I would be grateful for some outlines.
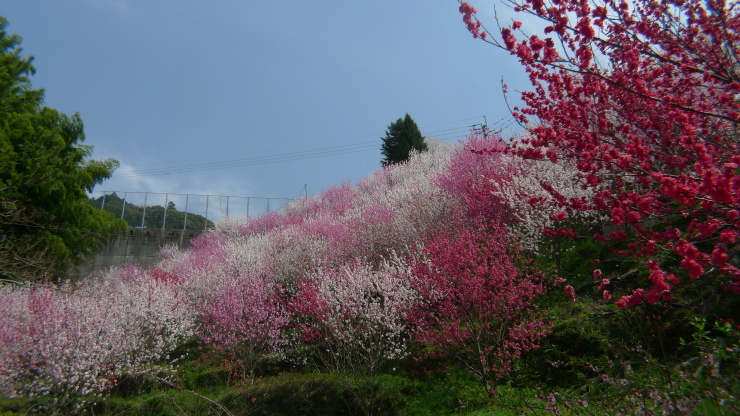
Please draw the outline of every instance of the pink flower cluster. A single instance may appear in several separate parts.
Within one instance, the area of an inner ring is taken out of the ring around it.
[[[479,376],[488,391],[497,378],[508,371],[513,361],[523,353],[537,347],[540,339],[547,334],[548,325],[536,313],[536,306],[531,302],[545,291],[541,277],[524,273],[517,267],[503,227],[489,227],[473,228],[438,235],[426,243],[414,267],[415,286],[423,300],[415,306],[413,318],[417,329],[415,338],[432,346],[442,353],[458,357]]]
[[[478,11],[476,9],[466,2],[460,1],[459,11],[463,16],[463,20],[465,23],[469,32],[476,38],[486,39],[487,35],[486,31],[482,27],[481,22],[476,19],[475,15]]]
[[[193,335],[194,315],[186,300],[179,295],[176,282],[157,280],[136,266],[112,272],[104,278],[74,285],[52,286],[0,287],[0,361],[0,393],[9,397],[50,395],[63,400],[73,400],[80,397],[104,394],[121,375],[162,359],[182,340]]]
[[[607,216],[617,231],[613,236],[628,239],[627,230],[634,232],[620,254],[657,259],[660,253],[680,256],[682,271],[662,272],[659,265],[650,266],[649,290],[635,290],[617,303],[624,306],[658,302],[679,287],[681,274],[695,280],[712,270],[725,276],[724,287],[731,287],[740,280],[740,265],[731,261],[740,227],[738,209],[740,203],[740,149],[736,128],[740,115],[737,51],[740,47],[740,11],[733,2],[720,1],[681,1],[668,3],[644,0],[630,2],[565,0],[511,0],[514,10],[541,18],[545,25],[542,36],[531,32],[518,39],[514,32],[521,23],[501,29],[501,38],[486,40],[517,57],[528,73],[535,90],[521,93],[525,106],[514,109],[514,118],[527,125],[531,136],[507,146],[506,152],[532,161],[565,159],[578,169],[578,178],[593,194],[586,200],[565,199],[564,206],[575,212],[596,212]],[[475,9],[462,5],[460,10],[469,30],[474,30]]]
[[[288,319],[280,304],[280,287],[272,283],[263,276],[245,275],[233,280],[211,298],[206,301],[201,310],[201,325],[200,334],[203,341],[224,352],[242,368],[242,372],[247,375],[253,374],[258,361],[262,356],[280,352],[285,343],[281,331],[286,326]]]

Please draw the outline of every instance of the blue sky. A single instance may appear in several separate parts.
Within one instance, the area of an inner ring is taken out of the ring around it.
[[[35,56],[36,75],[32,79],[34,87],[46,89],[46,105],[68,113],[80,112],[85,125],[86,143],[95,146],[94,158],[113,157],[122,163],[114,178],[100,185],[97,190],[168,192],[293,198],[299,196],[307,184],[308,194],[315,194],[330,185],[359,180],[379,168],[381,137],[390,123],[409,112],[426,136],[456,141],[463,137],[468,125],[510,119],[500,85],[502,75],[510,85],[526,87],[524,71],[509,55],[473,38],[465,29],[455,0],[374,0],[370,1],[226,0],[0,0],[0,14],[9,20],[8,32],[22,35],[24,54]]]

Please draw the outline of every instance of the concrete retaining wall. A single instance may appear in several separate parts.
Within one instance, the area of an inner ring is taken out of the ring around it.
[[[201,230],[179,230],[132,228],[126,233],[113,238],[106,246],[84,265],[77,268],[74,277],[81,278],[98,273],[110,267],[121,266],[138,262],[142,267],[153,263],[158,259],[159,250],[166,245],[174,245],[181,249],[189,247],[191,239],[205,232]]]

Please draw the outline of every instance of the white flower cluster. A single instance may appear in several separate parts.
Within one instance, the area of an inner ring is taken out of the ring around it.
[[[219,224],[216,231],[229,240],[238,240],[237,231],[250,228],[250,223],[273,221],[264,231],[247,233],[245,244],[252,246],[252,239],[263,238],[257,256],[264,257],[260,267],[278,282],[290,282],[310,271],[322,267],[342,265],[357,258],[372,258],[378,260],[388,257],[393,251],[402,251],[417,241],[418,236],[442,223],[452,201],[432,180],[446,169],[454,153],[455,145],[431,140],[427,152],[413,154],[407,162],[382,169],[352,187],[347,184],[329,189],[322,194],[288,206],[285,213],[248,220],[230,219]]]
[[[113,272],[99,280],[91,280],[74,286],[66,285],[59,287],[0,287],[0,361],[0,393],[7,397],[49,395],[64,400],[93,395],[100,395],[113,386],[120,375],[161,359],[183,339],[193,334],[194,315],[187,301],[171,283],[156,280],[139,269],[120,274]]]
[[[583,189],[583,180],[579,178],[577,169],[564,161],[553,163],[547,159],[535,160],[524,160],[511,156],[498,159],[499,169],[509,172],[502,181],[498,178],[489,178],[494,188],[493,194],[501,198],[517,220],[509,225],[509,229],[518,239],[526,250],[537,252],[544,236],[542,230],[546,228],[552,229],[558,226],[552,217],[557,213],[565,210],[564,205],[559,203],[547,188],[548,184],[556,192],[567,200],[579,198],[590,200],[594,193],[592,188]],[[579,216],[584,221],[588,215],[584,212],[569,212],[568,216]]]
[[[396,258],[393,262],[383,261],[378,269],[365,262],[359,262],[333,270],[322,270],[313,277],[318,300],[325,305],[328,312],[322,321],[323,331],[329,338],[328,348],[332,351],[330,362],[339,371],[350,369],[365,374],[373,374],[384,360],[402,358],[406,353],[406,339],[408,332],[406,314],[410,306],[419,298],[416,292],[411,286],[411,270]]]

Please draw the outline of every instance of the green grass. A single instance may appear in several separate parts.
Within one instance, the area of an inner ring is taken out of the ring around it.
[[[234,416],[281,415],[389,415],[506,415],[520,405],[529,392],[511,388],[502,388],[493,402],[476,380],[454,367],[445,371],[418,375],[410,374],[384,374],[375,378],[324,372],[283,372],[276,375],[264,377],[240,386],[231,385],[212,368],[189,364],[181,368],[178,383],[198,394],[222,405]],[[134,390],[129,388],[94,402],[91,408],[94,415],[162,415],[187,415],[192,416],[221,414],[213,403],[190,392],[161,385],[149,384],[138,394],[131,394]],[[39,402],[21,399],[5,399],[0,402],[0,416],[27,414],[34,409],[40,410]],[[46,410],[40,414],[68,414],[69,409]]]
[[[629,388],[603,387],[592,391],[587,407],[578,401],[584,391],[533,387],[535,383],[513,380],[497,386],[495,395],[486,394],[477,381],[460,369],[453,366],[441,371],[414,373],[392,371],[374,378],[315,371],[286,372],[264,377],[243,385],[234,385],[226,382],[214,383],[213,369],[192,365],[184,372],[190,383],[195,383],[190,391],[168,387],[162,384],[147,387],[148,391],[133,395],[112,394],[109,398],[96,400],[83,414],[127,416],[189,416],[226,415],[215,403],[219,404],[234,416],[350,415],[419,416],[423,415],[466,416],[550,415],[543,398],[552,393],[557,393],[559,411],[565,416],[602,415],[623,407],[630,401]],[[73,414],[69,408],[54,408],[48,400],[0,399],[0,416],[36,414],[49,415]],[[694,414],[715,416],[731,414],[725,407],[709,399],[704,399],[697,407]],[[650,375],[641,375],[647,382]]]

